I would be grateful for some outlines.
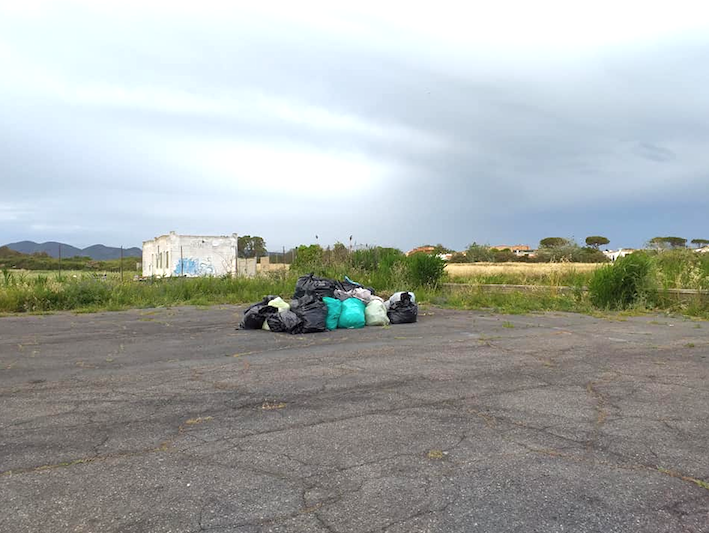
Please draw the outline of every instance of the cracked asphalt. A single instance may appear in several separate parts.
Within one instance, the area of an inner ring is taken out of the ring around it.
[[[401,532],[709,532],[709,323],[663,317],[635,317],[620,321],[569,314],[510,316],[429,308],[417,324],[297,336],[236,329],[238,307],[163,309],[80,315],[14,316],[0,319],[0,531],[16,532]]]

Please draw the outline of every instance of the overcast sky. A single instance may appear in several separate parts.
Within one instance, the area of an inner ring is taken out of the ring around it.
[[[95,1],[52,2],[0,0],[0,242],[60,240],[81,247],[96,243],[131,246],[171,230],[192,234],[256,234],[264,237],[270,250],[318,241],[324,245],[347,240],[405,248],[436,242],[461,250],[470,243],[533,244],[550,235],[582,239],[591,234],[606,235],[614,246],[638,246],[657,234],[709,239],[709,10],[701,2],[603,1],[420,2],[348,2],[256,2]]]

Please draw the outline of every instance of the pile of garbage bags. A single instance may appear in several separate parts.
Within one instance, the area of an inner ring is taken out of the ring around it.
[[[260,329],[295,334],[321,332],[340,328],[347,329],[356,329],[368,326],[382,326],[393,324],[413,323],[417,321],[418,309],[413,292],[397,292],[385,301],[376,295],[374,289],[365,287],[347,277],[342,281],[328,279],[315,276],[311,273],[298,279],[292,300],[287,302],[277,295],[267,295],[263,300],[248,307],[239,325],[239,329]]]

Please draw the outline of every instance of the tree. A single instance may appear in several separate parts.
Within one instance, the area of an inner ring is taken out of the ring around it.
[[[561,247],[563,246],[567,246],[571,244],[569,240],[559,237],[548,237],[540,240],[540,247],[553,248]]]
[[[659,251],[666,249],[668,245],[664,240],[664,237],[657,236],[649,240],[647,244],[648,247]]]
[[[682,248],[686,247],[687,239],[673,236],[663,237],[658,236],[651,239],[648,243],[650,247],[654,248],[658,250],[662,250],[670,248],[676,249],[677,248]]]
[[[696,245],[697,248],[701,248],[706,246],[709,245],[709,239],[692,239],[691,243]]]
[[[688,239],[679,237],[673,236],[669,236],[671,237],[665,237],[665,241],[673,248],[685,248],[686,246],[687,240]]]
[[[435,245],[434,248],[433,253],[436,254],[445,254],[452,253],[455,251],[453,250],[448,248],[439,243],[439,244]]]
[[[585,240],[586,244],[591,247],[595,248],[597,250],[600,246],[609,244],[609,239],[603,236],[588,236]]]
[[[262,237],[245,235],[245,236],[238,236],[238,256],[242,258],[248,258],[265,256],[267,253],[265,242]]]
[[[489,247],[478,244],[474,242],[468,248],[465,252],[469,262],[488,262],[493,260],[493,255]]]
[[[449,260],[449,263],[465,263],[469,262],[468,257],[465,252],[454,252]]]

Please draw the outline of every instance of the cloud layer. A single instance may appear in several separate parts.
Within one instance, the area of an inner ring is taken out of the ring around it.
[[[472,241],[534,244],[549,234],[581,239],[589,234],[606,234],[615,245],[634,246],[659,233],[705,238],[709,227],[709,44],[708,11],[697,2],[656,7],[646,2],[594,3],[594,9],[573,11],[565,2],[501,2],[483,9],[443,2],[426,11],[394,3],[337,9],[325,2],[226,7],[219,3],[31,2],[0,6],[0,156],[3,190],[0,200],[0,241],[53,239],[83,246],[97,242],[130,246],[165,232],[260,234],[273,250],[313,241],[316,233],[325,244],[353,236],[359,242],[408,247],[432,241],[460,249]]]

